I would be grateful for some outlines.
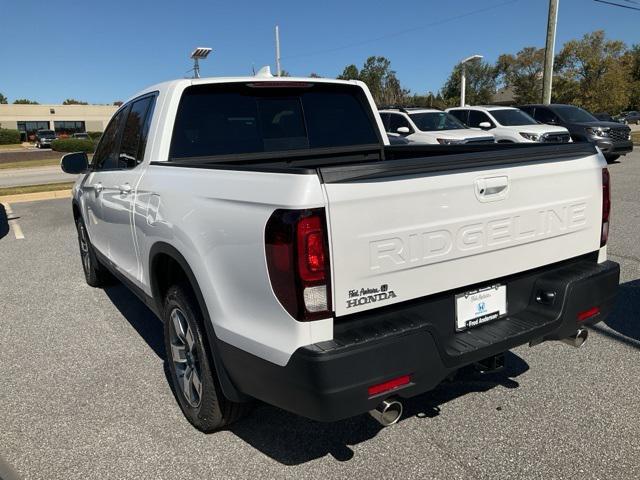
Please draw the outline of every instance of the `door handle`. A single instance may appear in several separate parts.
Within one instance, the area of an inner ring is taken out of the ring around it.
[[[127,195],[131,193],[132,188],[130,184],[129,183],[125,183],[125,184],[119,186],[118,188],[120,192],[121,195]]]
[[[489,177],[476,180],[476,195],[480,201],[490,201],[499,200],[505,198],[507,194],[509,186],[509,180],[507,176],[498,176],[494,177]]]
[[[98,182],[97,183],[93,185],[94,191],[95,189],[96,194],[100,194],[102,192],[103,188],[103,187],[102,183]]]

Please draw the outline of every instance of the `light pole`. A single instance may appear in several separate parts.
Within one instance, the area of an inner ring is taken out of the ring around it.
[[[275,27],[275,33],[276,61],[276,76],[280,77],[282,72],[281,67],[280,48],[280,44],[279,27],[277,24]]]
[[[555,42],[558,14],[558,6],[559,0],[550,0],[549,5],[547,32],[544,63],[543,90],[543,104],[550,104],[551,102],[552,83],[553,75],[554,53]]]
[[[482,59],[484,56],[476,54],[466,58],[461,61],[462,68],[461,73],[461,82],[460,103],[460,107],[465,107],[466,83],[466,63],[473,60]]]
[[[194,60],[194,65],[193,69],[194,73],[194,78],[200,78],[200,74],[199,59],[206,59],[210,53],[211,53],[212,49],[207,47],[198,47],[191,53],[190,58]]]

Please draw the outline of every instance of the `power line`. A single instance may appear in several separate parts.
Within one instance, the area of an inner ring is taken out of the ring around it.
[[[399,31],[382,36],[333,48],[314,51],[302,54],[285,57],[281,58],[285,60],[325,54],[347,49],[380,41],[399,36],[415,31],[439,25],[463,18],[498,8],[518,2],[520,0],[509,0],[502,3],[478,9],[462,14],[450,17],[423,25]]]
[[[602,3],[608,5],[615,6],[619,7],[633,10],[640,11],[640,8],[627,5],[624,5],[612,2],[605,0],[594,0],[595,2]],[[636,2],[628,2],[631,3],[637,4]],[[628,1],[626,0],[621,0],[624,1]]]

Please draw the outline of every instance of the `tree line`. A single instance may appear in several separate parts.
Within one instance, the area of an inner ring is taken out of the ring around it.
[[[640,110],[640,43],[627,48],[623,41],[607,39],[602,30],[586,34],[582,38],[566,42],[555,58],[552,97],[553,103],[567,103],[581,106],[593,112],[608,112],[614,114],[624,110]],[[511,87],[517,104],[541,102],[544,61],[544,48],[526,47],[515,54],[501,54],[495,63],[477,61],[466,63],[466,99],[469,104],[490,104],[494,95],[500,88]],[[444,109],[459,104],[461,76],[461,64],[456,65],[440,91],[423,94],[413,93],[403,88],[389,60],[383,57],[371,56],[360,69],[355,65],[348,65],[337,78],[361,80],[369,86],[377,105],[409,105]]]
[[[603,30],[597,30],[578,39],[567,41],[555,58],[552,95],[552,102],[574,104],[595,112],[606,112],[615,114],[623,110],[640,110],[640,43],[629,47],[622,41],[607,39]],[[516,104],[541,102],[544,59],[544,48],[526,47],[515,54],[501,54],[495,63],[477,61],[466,63],[466,99],[469,104],[490,104],[494,95],[499,89],[510,87],[513,91]],[[437,108],[441,109],[457,105],[459,101],[461,74],[461,64],[456,65],[440,90],[424,94],[414,93],[403,87],[388,58],[373,55],[359,68],[354,64],[348,65],[337,78],[342,79],[356,79],[367,83],[378,105],[407,105]],[[27,99],[16,99],[13,104],[37,104],[37,102]],[[74,99],[66,99],[64,105],[87,103]],[[0,103],[7,103],[7,98],[0,93]],[[283,71],[281,76],[289,76],[289,72]],[[320,77],[315,72],[311,77]],[[116,106],[122,102],[113,102]]]

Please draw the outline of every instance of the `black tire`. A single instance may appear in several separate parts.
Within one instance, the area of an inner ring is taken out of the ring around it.
[[[78,236],[78,240],[82,264],[86,282],[90,286],[98,288],[110,283],[111,277],[107,270],[99,261],[89,239],[83,219],[79,217],[76,220],[76,225]]]
[[[620,159],[620,155],[605,155],[606,162],[609,164],[611,164],[615,162],[619,157]]]
[[[224,396],[212,361],[208,344],[202,327],[203,319],[198,305],[190,288],[185,285],[175,285],[169,288],[165,297],[163,313],[165,348],[169,372],[175,396],[184,415],[193,426],[204,433],[210,433],[229,425],[248,413],[251,404],[232,402]]]

